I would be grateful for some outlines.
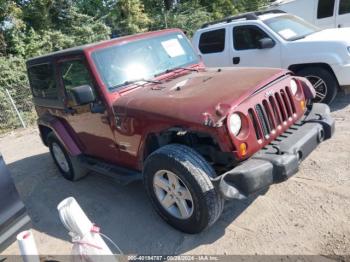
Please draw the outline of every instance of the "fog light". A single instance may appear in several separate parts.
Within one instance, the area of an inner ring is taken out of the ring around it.
[[[241,156],[245,156],[247,153],[247,144],[245,143],[241,143],[243,144],[240,144],[239,148],[239,152]]]

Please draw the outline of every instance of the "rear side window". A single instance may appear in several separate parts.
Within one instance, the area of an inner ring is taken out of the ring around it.
[[[339,11],[339,15],[348,14],[350,13],[350,1],[348,0],[340,0]]]
[[[259,28],[255,26],[238,26],[233,29],[233,33],[234,45],[235,50],[239,50],[258,49],[259,47],[259,40],[260,40],[264,38],[268,38],[268,35]]]
[[[332,17],[334,13],[335,0],[319,0],[318,4],[318,8],[317,17],[319,19],[330,17]],[[347,1],[349,0],[344,0]]]
[[[224,51],[225,47],[225,29],[218,29],[220,30],[216,30],[203,33],[200,37],[199,45],[199,49],[203,54],[214,53],[218,53]]]
[[[49,99],[57,99],[58,95],[58,90],[56,84],[54,73],[53,65],[51,64],[43,64],[39,65],[33,66],[28,69],[28,72],[30,83],[34,97]]]

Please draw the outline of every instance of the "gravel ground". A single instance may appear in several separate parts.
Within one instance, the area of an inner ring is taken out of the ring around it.
[[[174,230],[159,218],[152,208],[146,196],[141,183],[137,183],[127,186],[118,185],[110,179],[97,174],[92,174],[79,182],[71,183],[62,178],[54,165],[47,148],[42,145],[36,129],[29,129],[12,133],[0,138],[0,149],[13,175],[16,185],[32,219],[35,237],[41,254],[69,254],[71,249],[70,239],[66,231],[60,223],[56,209],[57,204],[63,199],[69,196],[75,197],[92,221],[101,226],[103,232],[110,236],[126,254],[242,254],[307,255],[311,254],[340,255],[350,255],[350,100],[350,95],[340,94],[332,107],[332,113],[337,123],[335,137],[324,143],[305,160],[296,176],[283,183],[274,185],[263,195],[255,196],[241,202],[235,201],[226,203],[225,210],[219,221],[207,231],[197,235],[187,235]],[[15,242],[1,254],[3,255],[18,254],[18,249]]]

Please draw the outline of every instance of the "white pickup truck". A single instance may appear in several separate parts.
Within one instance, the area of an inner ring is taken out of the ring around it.
[[[207,66],[212,67],[267,67],[286,68],[292,71],[297,75],[307,77],[314,86],[317,93],[316,102],[331,103],[339,89],[349,90],[350,86],[350,28],[332,29],[321,30],[302,19],[278,10],[269,10],[271,11],[248,13],[205,24],[195,33],[192,42]]]

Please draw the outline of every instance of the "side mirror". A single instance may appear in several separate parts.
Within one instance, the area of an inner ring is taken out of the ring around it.
[[[71,91],[73,94],[75,100],[78,105],[84,105],[89,104],[95,101],[96,99],[95,95],[91,86],[89,85],[81,85],[83,86],[78,86],[73,88]]]
[[[275,43],[273,39],[269,38],[263,38],[259,40],[259,49],[266,49],[273,48],[275,45]]]

